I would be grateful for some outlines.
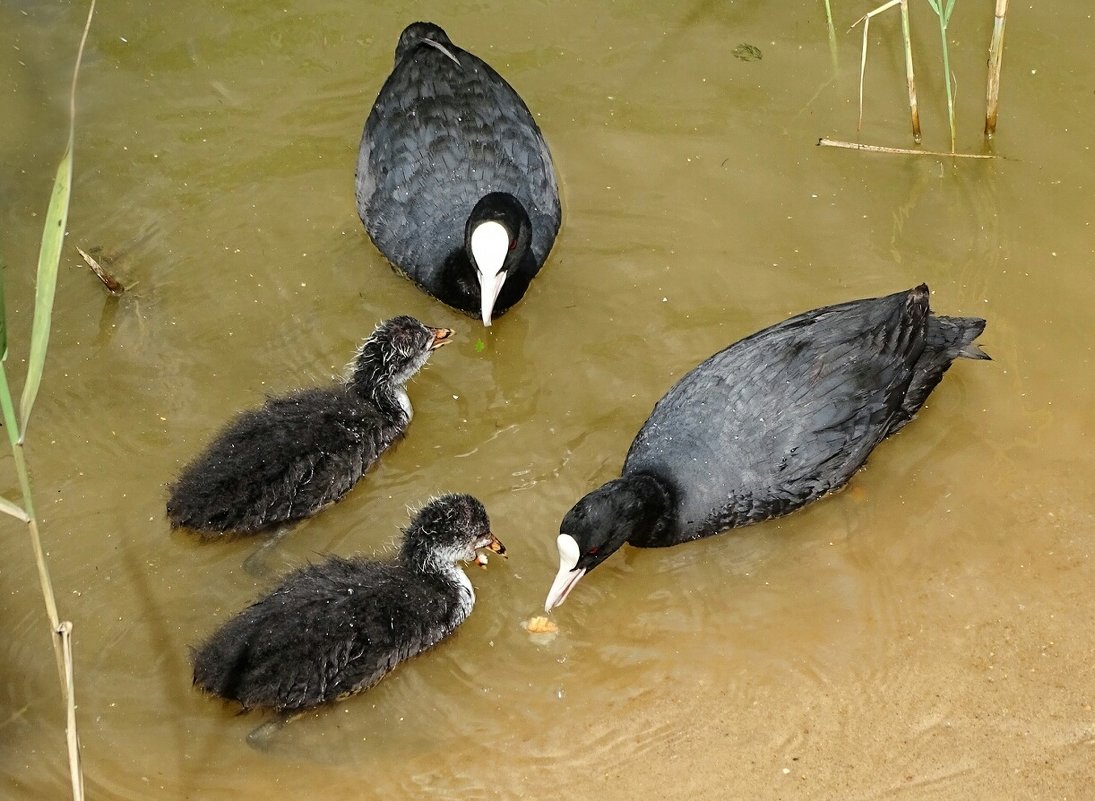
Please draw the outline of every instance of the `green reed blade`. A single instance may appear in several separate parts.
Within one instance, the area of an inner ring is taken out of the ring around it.
[[[4,362],[0,359],[0,407],[24,501],[25,511],[6,499],[0,498],[0,511],[19,517],[18,510],[27,524],[38,571],[40,584],[50,624],[66,710],[66,734],[73,801],[84,801],[85,795],[77,726],[71,637],[72,623],[59,618],[55,595],[35,514],[23,444],[31,411],[41,383],[48,344],[61,250],[64,240],[72,182],[77,79],[95,7],[95,0],[91,0],[74,67],[69,100],[69,121],[67,143],[55,177],[45,221],[39,256],[36,280],[35,305],[26,379],[20,403],[21,421],[18,429]],[[2,292],[3,276],[0,274],[0,341],[6,342]]]
[[[946,93],[951,143],[951,151],[954,152],[956,147],[956,129],[955,112],[952,81],[952,75],[950,70],[947,31],[950,18],[956,4],[956,0],[947,0],[942,4],[937,0],[928,0],[929,5],[936,14],[939,20],[944,78]]]
[[[19,442],[25,438],[29,419],[41,382],[49,339],[61,248],[63,244],[70,200],[72,173],[73,135],[71,127],[69,137],[63,157],[58,167],[46,216],[39,256],[36,282],[35,305],[28,362],[27,376],[20,402],[21,421]]]

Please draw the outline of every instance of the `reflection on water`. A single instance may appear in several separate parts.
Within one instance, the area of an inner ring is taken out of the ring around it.
[[[69,244],[108,251],[129,293],[110,300],[71,249],[64,257],[49,366],[27,446],[62,613],[75,619],[79,711],[89,798],[410,797],[462,798],[631,797],[1068,798],[1088,787],[1095,725],[1091,606],[1092,369],[1088,319],[1092,301],[1090,109],[1068,97],[1085,97],[1087,6],[1073,0],[1009,22],[1000,130],[992,163],[873,156],[814,147],[819,135],[854,138],[858,35],[837,34],[838,68],[832,67],[822,4],[560,5],[434,7],[416,10],[499,68],[530,103],[552,145],[564,187],[565,223],[550,261],[519,307],[488,331],[426,297],[384,265],[355,218],[352,174],[360,128],[408,18],[399,3],[370,7],[320,0],[303,9],[255,4],[99,7],[82,80]],[[470,573],[480,601],[451,641],[403,666],[372,691],[294,721],[254,749],[246,736],[268,718],[236,712],[191,690],[187,648],[271,585],[242,569],[255,539],[206,545],[166,527],[163,488],[229,414],[270,394],[329,380],[378,321],[399,312],[458,330],[458,337],[409,387],[417,413],[406,437],[344,501],[291,533],[268,558],[276,574],[326,553],[380,553],[393,546],[407,509],[442,491],[471,491],[484,500],[512,558]],[[577,497],[614,475],[652,403],[689,367],[741,336],[806,308],[910,287],[927,280],[940,311],[989,318],[983,343],[995,362],[954,366],[916,422],[879,448],[847,490],[789,518],[666,551],[622,550],[555,613],[560,635],[545,644],[520,626],[540,608],[554,572],[557,523]],[[22,372],[41,212],[63,140],[64,96],[83,8],[17,2],[0,6],[1,115],[0,171],[12,373]],[[0,774],[11,798],[63,797],[67,783],[58,692],[30,550],[17,524],[8,522],[0,610],[9,632],[1,651]],[[901,63],[885,20],[875,23],[864,142],[905,146]],[[952,18],[962,149],[979,149],[978,97],[989,19],[971,6]],[[938,79],[929,47],[918,56],[927,147],[945,147]],[[741,43],[760,48],[764,59],[747,63],[727,55]],[[18,495],[9,459],[0,492]],[[862,12],[835,7],[839,30]]]

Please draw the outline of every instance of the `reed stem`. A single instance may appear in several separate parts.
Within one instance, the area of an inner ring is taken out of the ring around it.
[[[906,0],[889,0],[886,3],[868,12],[850,26],[853,28],[861,22],[863,23],[863,36],[861,56],[859,92],[859,117],[856,131],[862,131],[863,111],[863,96],[868,44],[869,25],[872,18],[895,6],[903,6]],[[906,51],[907,69],[911,70],[911,51],[908,38],[906,35]],[[916,128],[919,128],[918,115],[914,108],[914,116],[916,120]]]
[[[56,630],[61,643],[63,655],[64,687],[67,700],[66,735],[69,758],[70,778],[74,801],[84,801],[84,786],[80,748],[76,717],[74,678],[74,662],[72,642],[72,623],[64,620]]]
[[[49,338],[61,250],[65,234],[72,183],[77,80],[95,6],[95,0],[91,0],[75,63],[70,93],[68,137],[64,153],[56,171],[43,231],[36,278],[34,314],[27,365],[18,421],[4,362],[7,352],[6,315],[0,288],[0,413],[10,443],[23,501],[22,508],[4,499],[3,510],[24,520],[28,526],[42,593],[47,612],[66,714],[66,732],[71,788],[74,801],[84,801],[84,787],[76,715],[71,622],[60,620],[53,586],[38,526],[23,445],[31,412],[41,384]]]
[[[900,7],[905,56],[908,93],[912,132],[914,141],[918,145],[922,142],[922,137],[913,65],[911,42],[911,33],[908,8],[908,0],[901,0]]]
[[[986,119],[984,132],[987,139],[992,139],[996,130],[998,114],[1000,80],[1006,19],[1008,0],[996,0],[993,31],[989,51],[987,88],[986,95]]]
[[[829,46],[834,73],[836,73],[839,67],[838,54],[838,48],[835,27],[832,12],[830,0],[824,0],[828,32]]]
[[[935,12],[939,20],[944,77],[945,82],[951,145],[952,153],[956,148],[956,123],[951,71],[949,61],[949,49],[947,33],[950,18],[957,0],[928,0],[929,4]]]

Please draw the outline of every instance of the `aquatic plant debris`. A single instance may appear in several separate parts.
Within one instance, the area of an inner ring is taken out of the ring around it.
[[[756,46],[747,43],[743,43],[735,47],[731,52],[734,57],[745,62],[753,62],[761,60],[763,57],[762,51]]]
[[[124,293],[125,287],[116,279],[91,255],[78,246],[75,247],[85,262],[92,271],[99,279],[111,295],[118,296]]]

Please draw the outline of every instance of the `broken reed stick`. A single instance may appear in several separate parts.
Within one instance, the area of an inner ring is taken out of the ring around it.
[[[125,287],[104,268],[99,261],[78,246],[75,247],[87,265],[101,282],[107,290],[113,296],[119,296],[125,292]]]
[[[998,112],[1000,78],[1002,62],[1004,35],[1008,0],[996,0],[993,31],[989,50],[987,87],[986,96],[986,118],[984,131],[986,138],[990,139],[994,136],[997,124]]]
[[[994,159],[998,157],[991,154],[972,154],[923,150],[919,149],[896,148],[843,141],[824,138],[818,140],[818,146],[832,147],[870,152],[907,155],[919,155],[952,158]]]

